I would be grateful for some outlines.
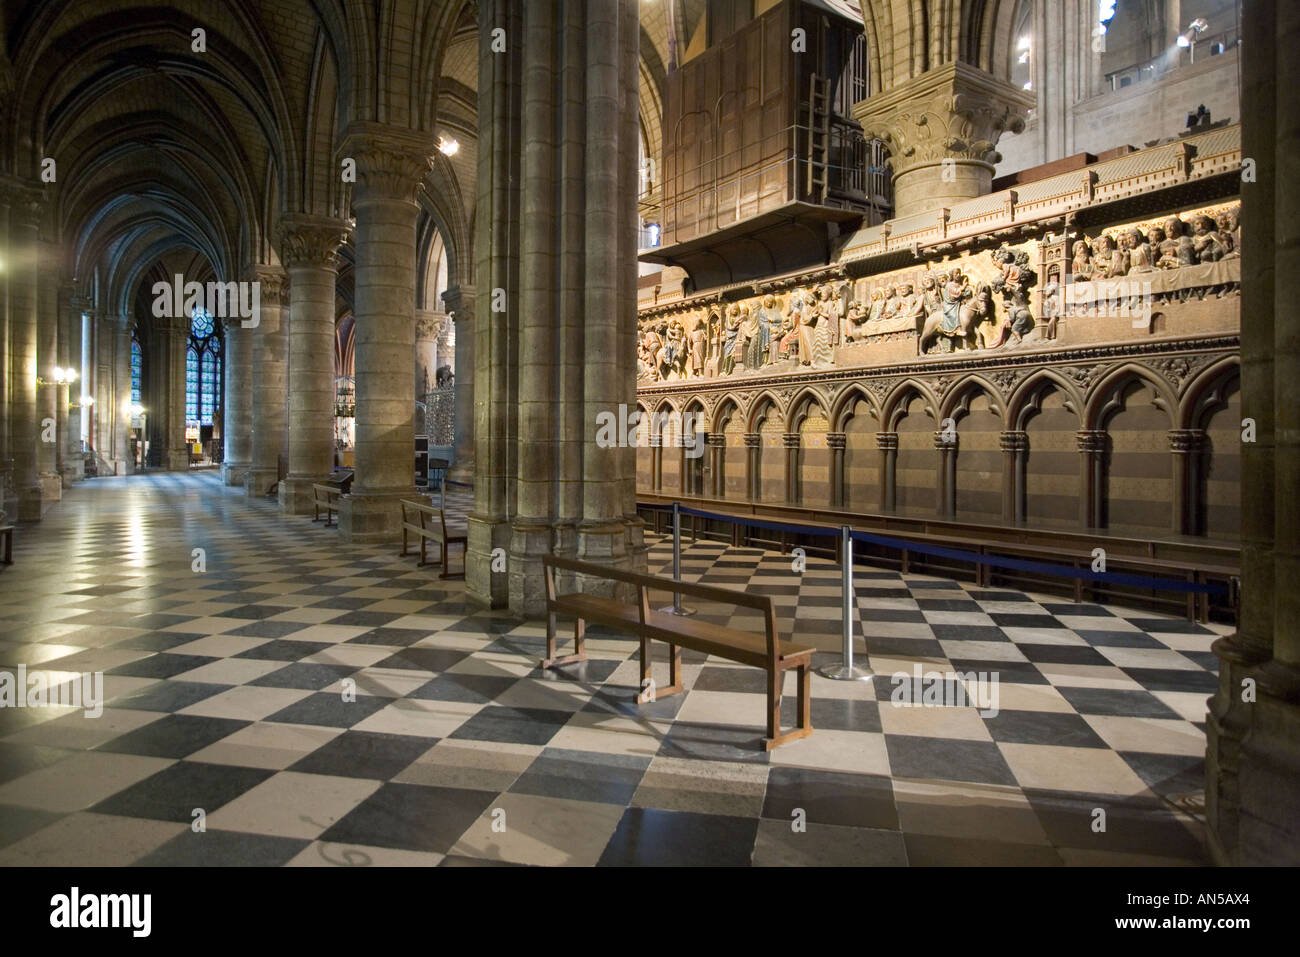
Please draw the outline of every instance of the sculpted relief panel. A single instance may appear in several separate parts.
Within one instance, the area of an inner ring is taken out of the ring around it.
[[[905,362],[922,355],[1001,352],[1053,344],[1061,319],[1133,314],[1151,316],[1151,305],[1235,294],[1240,278],[1240,234],[1237,203],[1227,203],[1178,215],[1033,240],[855,279],[828,269],[801,285],[786,279],[754,286],[755,296],[733,300],[698,298],[681,306],[645,310],[638,320],[638,380],[644,385],[685,380],[742,377]],[[1149,335],[1151,322],[1124,322],[1123,329],[1144,327]]]

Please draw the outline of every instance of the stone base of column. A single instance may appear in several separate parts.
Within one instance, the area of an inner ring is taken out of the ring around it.
[[[249,467],[249,463],[231,462],[225,462],[220,466],[223,485],[239,487],[243,485],[246,473]]]
[[[1259,696],[1251,713],[1251,728],[1241,742],[1238,779],[1238,844],[1232,864],[1249,866],[1300,866],[1300,758],[1300,669],[1273,660],[1257,671]]]
[[[506,607],[509,603],[508,561],[503,561],[510,546],[512,530],[508,522],[493,522],[471,514],[467,522],[466,582],[469,599],[477,605],[492,609]],[[493,554],[498,547],[502,552]]]
[[[473,456],[468,456],[463,461],[459,458],[451,465],[446,474],[448,481],[472,485],[474,478],[474,461]]]
[[[1223,866],[1232,863],[1236,851],[1240,800],[1238,778],[1241,741],[1249,726],[1251,705],[1242,701],[1243,678],[1253,677],[1253,673],[1238,662],[1220,657],[1220,690],[1210,700],[1206,726],[1207,744],[1205,767],[1206,797],[1207,845],[1215,862]]]
[[[314,498],[313,485],[324,482],[325,477],[312,477],[288,476],[280,481],[278,493],[281,511],[287,514],[312,514],[314,509]]]
[[[268,495],[279,478],[277,469],[263,469],[249,468],[246,473],[243,484],[244,489],[247,497],[262,497]]]
[[[188,447],[184,447],[186,448],[166,450],[165,467],[167,471],[188,471],[190,467],[190,451]]]
[[[16,506],[12,515],[18,522],[39,522],[42,517],[43,500],[41,487],[37,485],[29,488],[18,488],[16,496]]]
[[[507,568],[508,592],[508,607],[513,613],[527,617],[539,617],[544,615],[546,610],[545,581],[542,557],[551,553],[554,534],[550,524],[517,522],[512,531]]]
[[[578,525],[578,560],[630,571],[631,557],[628,553],[627,527],[621,518],[613,521]],[[578,589],[584,593],[617,598],[621,600],[635,601],[633,586],[598,578],[587,578],[577,576]]]
[[[57,472],[41,472],[38,478],[41,490],[41,499],[46,502],[55,502],[61,500],[63,487],[62,478]]]
[[[629,562],[629,570],[643,574],[647,572],[647,555],[649,548],[644,539],[645,521],[639,517],[623,519],[627,534]]]
[[[84,479],[84,463],[79,456],[78,457],[65,463],[60,472],[63,485],[66,488]]]
[[[338,525],[342,542],[365,544],[397,542],[401,537],[401,511],[400,500],[415,499],[417,492],[413,487],[378,491],[371,490],[342,496],[339,502]]]

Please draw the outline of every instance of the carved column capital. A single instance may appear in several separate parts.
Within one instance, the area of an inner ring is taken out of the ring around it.
[[[11,220],[15,226],[31,229],[39,228],[44,213],[45,201],[42,191],[34,187],[14,182],[3,184],[2,188],[10,210]]]
[[[761,435],[758,433],[745,433],[744,438],[744,443],[747,448],[756,448],[761,446]]]
[[[1026,451],[1028,447],[1028,438],[1027,433],[1023,431],[1010,430],[1001,432],[999,438],[1000,451],[1013,453]]]
[[[442,295],[443,304],[447,313],[451,315],[453,322],[458,323],[463,320],[472,320],[473,305],[475,298],[475,287],[463,285],[449,287]]]
[[[801,437],[800,433],[794,432],[783,433],[783,446],[787,449],[798,449],[801,445]]]
[[[726,437],[724,433],[718,432],[708,432],[706,438],[706,443],[709,447],[716,448],[724,448],[726,443]]]
[[[436,340],[444,334],[450,318],[445,314],[440,312],[428,310],[416,310],[415,333],[416,340]]]
[[[291,214],[280,218],[279,229],[281,261],[287,267],[308,265],[337,269],[339,264],[338,249],[349,237],[352,228],[344,221],[327,217],[313,216],[302,214]]]
[[[437,143],[432,135],[366,121],[358,121],[349,125],[344,135],[342,155],[355,161],[357,177],[353,192],[353,206],[376,201],[403,201],[414,204],[419,185],[430,168]]]
[[[1097,453],[1104,452],[1106,448],[1107,432],[1103,430],[1081,430],[1076,432],[1077,450],[1082,453]]]
[[[1033,95],[968,64],[958,61],[916,76],[855,105],[854,113],[868,137],[880,138],[888,148],[897,192],[902,192],[896,213],[902,216],[980,195],[990,190],[994,167],[1002,158],[995,148],[1002,133],[1023,131],[1026,113],[1036,104]]]
[[[283,268],[261,264],[254,264],[247,269],[247,281],[259,283],[259,296],[261,304],[281,305],[288,299],[289,291],[289,282],[288,277]]]
[[[846,447],[846,433],[842,432],[828,432],[826,435],[827,447],[832,450],[844,450]]]
[[[1171,451],[1178,454],[1186,454],[1200,451],[1204,446],[1206,438],[1206,432],[1202,429],[1180,429],[1168,431],[1168,435]]]
[[[895,432],[876,432],[877,448],[883,451],[896,451],[898,447],[898,434]]]
[[[941,431],[934,432],[934,447],[939,450],[956,449],[958,445],[958,436],[955,432]]]

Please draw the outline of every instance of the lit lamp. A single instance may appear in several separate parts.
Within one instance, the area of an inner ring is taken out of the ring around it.
[[[1208,28],[1208,21],[1204,18],[1197,18],[1189,24],[1187,30],[1177,38],[1177,46],[1185,48],[1192,47],[1201,33],[1205,32]]]
[[[455,155],[459,149],[459,144],[457,140],[453,138],[449,138],[439,137],[438,149],[445,155],[449,157]]]
[[[38,376],[37,381],[37,385],[57,385],[70,384],[76,382],[79,377],[77,370],[73,368],[64,369],[56,366],[52,371],[53,378],[49,381]]]

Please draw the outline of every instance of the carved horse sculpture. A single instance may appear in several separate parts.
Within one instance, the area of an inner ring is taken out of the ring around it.
[[[966,278],[959,269],[953,269],[941,290],[942,306],[926,316],[919,338],[919,350],[923,355],[938,335],[945,335],[955,340],[954,344],[968,345],[971,326],[977,318],[978,308],[972,300],[973,293]]]

